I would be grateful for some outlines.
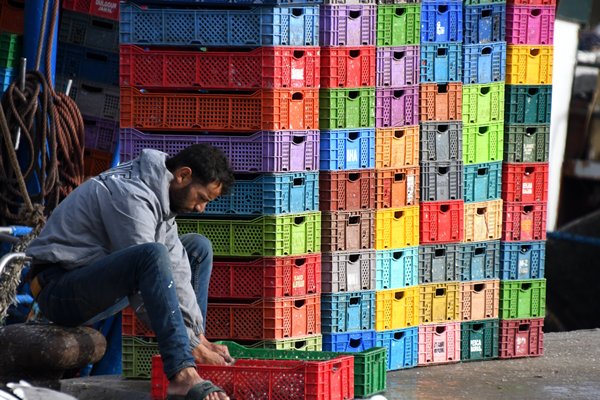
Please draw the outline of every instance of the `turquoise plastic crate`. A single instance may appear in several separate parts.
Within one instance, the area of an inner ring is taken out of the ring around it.
[[[376,290],[383,290],[401,288],[418,285],[418,246],[394,250],[380,250],[376,251]]]
[[[375,128],[368,128],[366,129],[344,129],[320,130],[320,169],[330,171],[340,170],[371,169],[375,167]]]
[[[464,202],[478,202],[491,200],[500,198],[501,184],[502,162],[500,162],[473,164],[464,166],[464,174],[463,172],[464,183],[463,187],[464,191]]]
[[[411,328],[377,332],[376,337],[376,344],[377,346],[386,348],[387,356],[387,371],[416,367],[418,360],[418,326]]]
[[[333,333],[348,332],[364,330],[371,330],[375,328],[375,291],[364,291],[360,292],[353,292],[322,294],[321,299],[321,316],[322,324],[321,328],[323,333]]]

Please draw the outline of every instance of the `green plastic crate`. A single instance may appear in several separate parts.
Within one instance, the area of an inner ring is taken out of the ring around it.
[[[19,35],[10,33],[2,32],[0,35],[0,67],[11,68],[15,68],[19,67],[19,58],[21,57],[22,39],[22,35]]]
[[[395,46],[416,45],[420,44],[421,17],[421,3],[415,4],[401,4],[385,5],[379,4],[377,7],[377,46]]]
[[[501,161],[503,157],[504,145],[504,124],[501,122],[498,123],[475,125],[463,125],[463,161],[466,165],[471,164],[486,163],[490,162]]]
[[[533,280],[509,280],[501,281],[500,288],[500,305],[499,316],[501,320],[510,319],[517,319],[540,318],[545,317],[546,287],[546,279],[535,279]]]
[[[214,255],[221,256],[285,256],[319,252],[321,244],[321,212],[311,212],[307,213],[266,216],[250,219],[177,219],[179,235],[193,232],[205,235],[212,243]]]
[[[124,378],[139,379],[151,379],[151,360],[153,355],[159,354],[158,342],[154,341],[142,340],[141,338],[129,336],[122,336],[122,374]]]
[[[470,321],[461,323],[461,361],[467,361],[486,360],[498,358],[499,334],[499,319],[485,320]]]
[[[502,82],[498,83],[483,84],[467,85],[463,85],[462,90],[462,112],[463,124],[484,124],[502,122],[504,121],[505,93],[505,84]]]
[[[287,351],[263,349],[251,349],[240,345],[234,342],[223,341],[219,343],[226,344],[232,357],[238,359],[268,359],[279,360],[283,359],[288,360],[328,360],[343,355],[354,355],[354,393],[356,397],[367,397],[386,390],[386,349],[382,347],[378,347],[360,352],[324,352],[302,351]]]
[[[505,124],[504,147],[504,161],[516,163],[519,162],[548,162],[549,153],[550,124],[532,125],[519,125]]]
[[[362,128],[375,127],[375,88],[354,88],[352,89],[321,89],[319,95],[319,125],[320,129]]]

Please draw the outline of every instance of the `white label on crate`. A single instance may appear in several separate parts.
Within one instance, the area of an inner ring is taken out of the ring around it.
[[[301,288],[305,287],[304,275],[298,275],[296,276],[294,276],[293,283],[293,288]]]
[[[415,176],[413,175],[409,175],[406,180],[407,180],[407,185],[406,202],[410,204],[414,201],[414,196]]]
[[[445,27],[442,26],[440,21],[438,21],[436,25],[436,31],[437,35],[444,35],[445,31]]]
[[[482,341],[479,339],[474,339],[470,341],[470,352],[482,352]]]
[[[348,149],[346,152],[346,161],[349,162],[358,162],[358,151],[355,149]]]
[[[535,149],[535,144],[525,144],[523,148],[523,158],[525,158],[532,155]]]
[[[105,12],[107,13],[111,13],[115,10],[118,5],[118,3],[113,1],[97,0],[96,1],[95,3],[98,10],[99,11]]]
[[[291,75],[292,80],[304,80],[304,69],[298,68],[292,68]]]
[[[529,182],[524,182],[522,185],[522,193],[525,194],[533,194],[533,183]]]
[[[435,341],[433,350],[434,354],[438,354],[446,352],[445,351],[445,342],[441,341],[440,342],[436,342]]]
[[[530,266],[529,263],[529,259],[521,259],[518,264],[519,274],[520,275],[528,275]]]
[[[354,287],[354,288],[358,287],[360,288],[361,287],[360,280],[360,274],[357,274],[347,273],[347,282],[348,288],[347,286],[346,290],[351,290],[350,287]]]

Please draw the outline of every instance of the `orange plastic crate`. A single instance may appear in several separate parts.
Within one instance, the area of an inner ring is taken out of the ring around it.
[[[321,47],[321,88],[354,88],[364,86],[375,87],[375,74],[376,50],[375,46],[337,46],[333,47]]]
[[[409,168],[387,169],[380,169],[376,171],[376,201],[375,206],[377,209],[390,208],[398,208],[408,206],[417,205],[419,201],[419,167],[411,167]]]
[[[134,310],[130,307],[126,307],[126,308],[122,310],[122,334],[127,336],[146,337],[154,337],[156,336],[153,330],[149,327],[140,319],[136,315]]]
[[[319,115],[319,89],[280,89],[258,90],[252,93],[186,94],[142,91],[131,87],[121,87],[121,127],[131,127],[148,130],[195,131],[237,131],[260,130],[297,130],[318,129]]]
[[[472,281],[460,283],[461,315],[461,321],[470,321],[499,318],[500,281],[496,279],[492,280]]]
[[[419,165],[419,126],[411,126],[407,127],[376,129],[376,146],[375,169],[388,168],[399,168],[417,166]]]
[[[420,121],[458,121],[462,120],[462,83],[429,83],[420,85]]]
[[[362,209],[372,209],[375,205],[375,172],[371,169],[363,170],[321,171],[319,177],[319,206],[321,211],[354,211]]]
[[[96,176],[110,168],[111,163],[113,156],[110,152],[93,149],[84,149],[84,173],[86,177],[91,177]]]

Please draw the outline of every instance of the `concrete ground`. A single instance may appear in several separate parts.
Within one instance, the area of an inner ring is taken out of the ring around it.
[[[574,400],[600,400],[600,329],[545,334],[544,342],[545,354],[541,357],[464,363],[416,368],[392,372],[388,373],[388,390],[382,395],[389,400],[432,400],[436,399],[469,400],[481,399],[492,400],[520,399],[527,400],[565,399]],[[80,400],[150,400],[150,381],[129,381],[116,377],[93,377],[91,378],[65,380],[61,381],[63,391],[76,397]]]

